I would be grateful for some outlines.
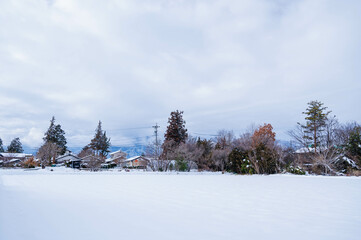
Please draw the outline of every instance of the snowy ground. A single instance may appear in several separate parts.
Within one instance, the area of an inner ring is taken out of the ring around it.
[[[140,172],[101,172],[93,173],[56,169],[52,172],[46,169],[33,171],[15,170],[0,170],[0,240],[59,239],[155,239],[159,240],[188,239],[317,239],[361,239],[361,178],[348,177],[295,176],[289,175],[255,176],[245,176],[191,173],[187,174],[172,174]]]

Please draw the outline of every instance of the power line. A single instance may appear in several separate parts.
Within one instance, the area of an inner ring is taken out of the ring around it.
[[[217,134],[213,134],[199,133],[194,132],[192,133],[198,135],[211,136],[220,136]]]

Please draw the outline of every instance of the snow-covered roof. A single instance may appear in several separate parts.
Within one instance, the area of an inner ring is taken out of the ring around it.
[[[20,158],[30,157],[34,155],[30,154],[22,153],[0,153],[0,156],[5,157]]]
[[[295,152],[296,153],[310,153],[308,152],[313,151],[309,148],[304,147],[304,148],[297,149]]]
[[[312,147],[305,147],[298,149],[294,152],[297,153],[311,153],[315,151],[316,150]],[[327,149],[328,148],[322,147],[318,148],[317,147],[317,151],[321,151],[319,150],[323,151]]]
[[[120,148],[119,150],[109,153],[111,155],[118,153],[123,152],[123,150],[122,152]]]
[[[124,162],[127,162],[135,160],[139,158],[141,158],[147,160],[148,160],[148,159],[142,156],[135,156],[124,160]]]
[[[8,162],[10,163],[22,161],[19,159],[14,159],[16,158],[9,160]]]
[[[67,153],[56,158],[57,161],[63,158],[70,157],[76,158],[76,159],[80,161],[81,159],[82,161],[82,159],[75,155],[69,152],[70,153]]]

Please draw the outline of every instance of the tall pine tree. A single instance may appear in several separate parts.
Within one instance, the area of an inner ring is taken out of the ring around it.
[[[0,152],[4,152],[3,143],[1,137],[0,140]]]
[[[164,136],[165,137],[165,141],[174,141],[175,144],[178,145],[181,143],[185,143],[185,142],[188,137],[187,129],[185,127],[185,123],[186,123],[183,119],[183,111],[178,111],[178,110],[171,112],[171,115],[168,121],[168,123],[167,130]]]
[[[102,155],[100,156],[106,157],[110,151],[109,152],[110,144],[110,137],[109,139],[106,135],[106,132],[102,130],[102,124],[100,120],[97,127],[96,131],[95,129],[95,133],[94,137],[89,145],[89,147],[98,155]]]
[[[326,111],[327,107],[323,107],[323,103],[319,101],[312,101],[308,103],[308,107],[305,112],[302,113],[306,115],[305,119],[307,124],[303,125],[299,123],[298,123],[304,130],[304,134],[303,138],[314,148],[315,154],[317,151],[318,146],[319,148],[322,133],[325,129],[327,118],[328,120],[328,114],[332,111]]]
[[[185,127],[185,123],[186,123],[183,119],[183,111],[179,111],[178,110],[171,112],[171,116],[168,119],[168,124],[166,132],[164,136],[165,138],[163,145],[162,144],[163,152],[161,158],[166,159],[169,157],[168,155],[180,146],[181,143],[185,143],[188,137],[187,129]]]
[[[47,131],[44,135],[43,141],[44,139],[44,144],[51,142],[57,144],[60,150],[59,154],[63,154],[66,152],[67,148],[66,146],[67,142],[65,137],[65,133],[62,129],[60,124],[55,124],[55,117],[53,116],[50,122],[50,125]]]
[[[7,152],[12,153],[23,153],[22,143],[21,143],[19,138],[16,138],[12,140],[10,144],[7,148]]]

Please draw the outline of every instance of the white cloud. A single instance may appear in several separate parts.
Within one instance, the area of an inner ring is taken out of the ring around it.
[[[54,115],[68,133],[69,143],[76,146],[88,143],[98,120],[102,120],[106,129],[113,130],[143,126],[151,126],[156,122],[160,123],[164,131],[170,110],[183,109],[190,132],[214,133],[221,128],[245,129],[251,123],[272,122],[280,138],[286,138],[285,132],[302,119],[302,112],[309,100],[318,99],[324,102],[342,121],[361,120],[361,111],[354,105],[361,100],[359,92],[361,88],[359,63],[360,59],[361,21],[359,1],[313,1],[309,0],[287,1],[253,1],[136,1],[61,1],[1,1],[0,6],[0,87],[0,130],[0,137],[7,140],[19,135],[26,143],[36,142],[40,132],[46,130],[50,118]],[[137,141],[137,137],[151,136],[151,128],[147,130],[109,131],[116,144]]]

